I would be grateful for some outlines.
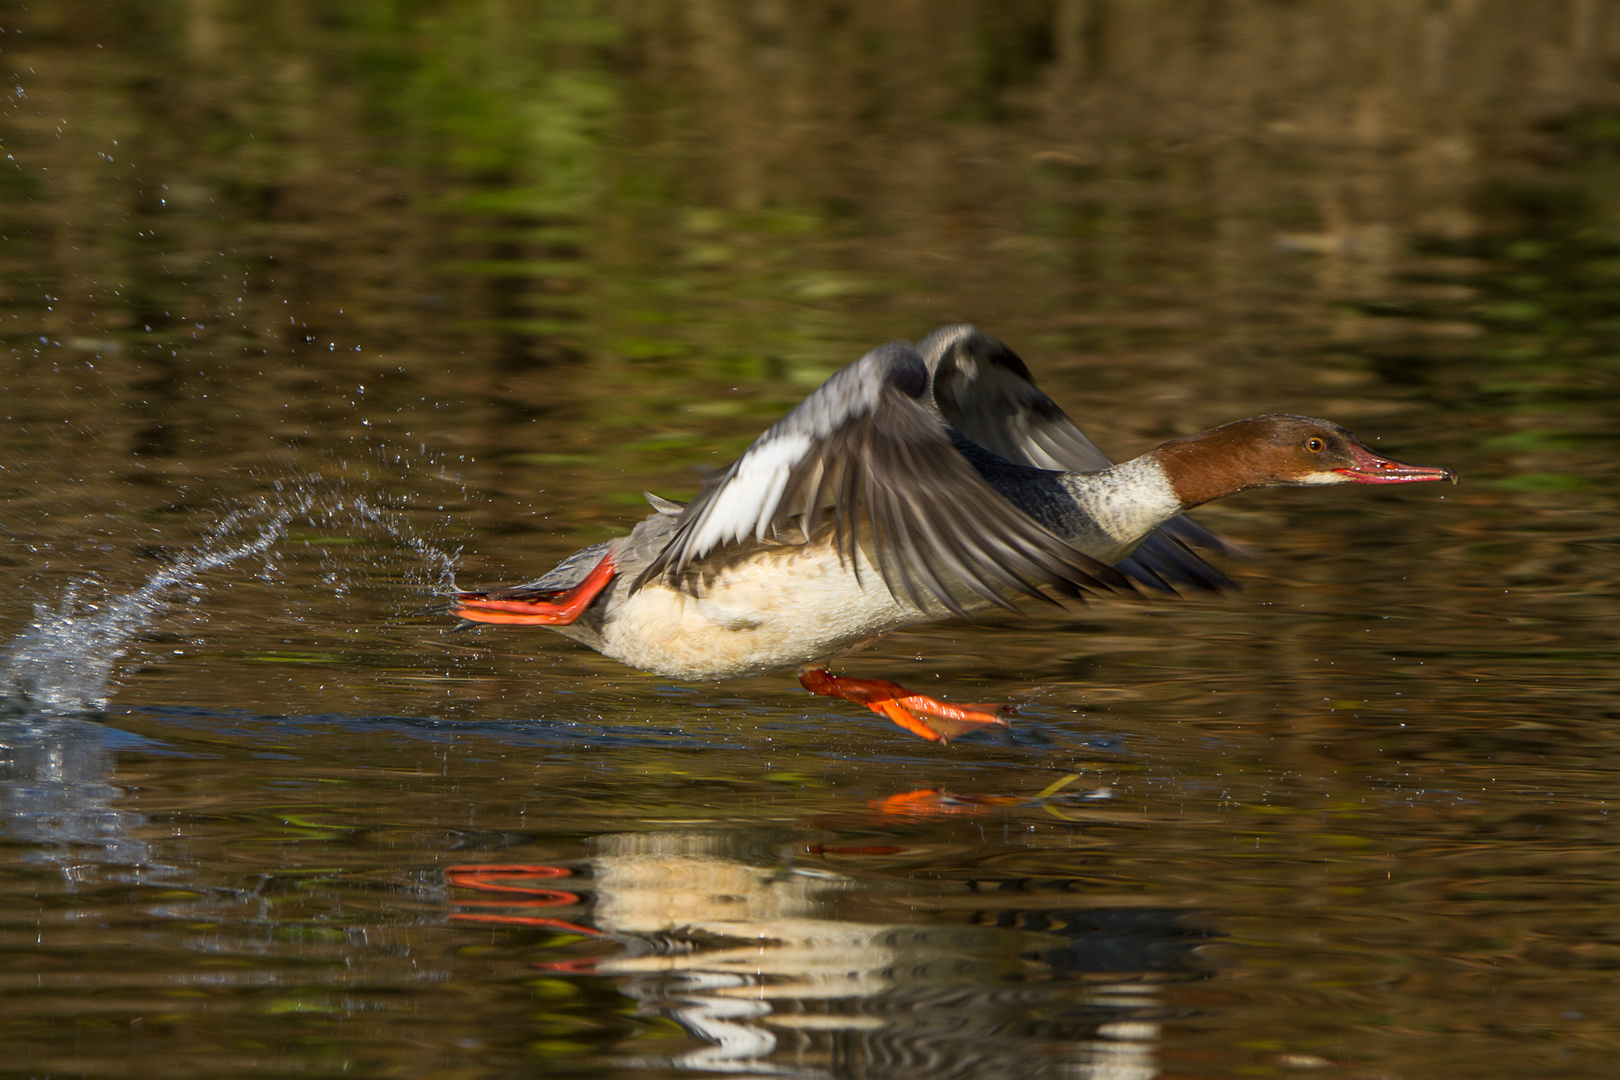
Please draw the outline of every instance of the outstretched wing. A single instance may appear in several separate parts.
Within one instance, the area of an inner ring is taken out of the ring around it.
[[[891,593],[926,608],[925,593],[959,615],[964,592],[1009,609],[1009,594],[1046,598],[1042,585],[1067,596],[1129,588],[1121,574],[1079,552],[1009,503],[956,451],[936,414],[919,400],[928,391],[928,370],[921,357],[906,343],[890,343],[846,366],[758,439],[735,463],[709,480],[680,516],[672,540],[632,585],[637,589],[656,577],[689,588],[693,564],[728,547],[772,540],[802,542],[815,538],[827,523],[839,557],[858,572],[857,548],[868,543],[879,574]]]
[[[1109,468],[1114,462],[1083,433],[1057,403],[1038,389],[1025,363],[1004,344],[968,325],[941,327],[917,344],[918,351],[931,370],[933,395],[946,420],[970,441],[1013,463],[1068,472],[1088,472]],[[1116,567],[1139,581],[1168,592],[1172,583],[1215,591],[1236,588],[1233,582],[1189,549],[1192,544],[1229,555],[1246,553],[1183,514],[1162,525]]]

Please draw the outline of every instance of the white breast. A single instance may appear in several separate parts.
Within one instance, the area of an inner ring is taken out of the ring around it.
[[[942,607],[924,611],[893,598],[874,569],[862,558],[860,580],[826,547],[807,545],[769,549],[720,573],[696,598],[660,583],[650,583],[614,607],[603,630],[602,653],[632,666],[675,678],[698,681],[725,679],[788,669],[832,657],[864,641],[905,626],[932,621],[948,615]]]

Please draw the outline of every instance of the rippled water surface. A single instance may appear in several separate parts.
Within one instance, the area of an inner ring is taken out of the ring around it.
[[[246,4],[61,0],[2,9],[0,127],[0,568],[6,629],[0,764],[0,1074],[23,1076],[659,1076],[748,1073],[809,1077],[1600,1077],[1620,1054],[1620,863],[1608,800],[1620,797],[1616,426],[1620,369],[1620,9],[1586,0],[1263,2],[594,2]],[[1461,486],[1248,493],[1198,515],[1257,554],[1223,563],[1243,592],[1181,601],[1112,602],[898,634],[841,666],[958,700],[1015,702],[1015,726],[930,747],[858,706],[807,696],[790,677],[690,686],[636,673],[539,629],[451,633],[423,607],[450,585],[519,580],[639,519],[643,488],[679,498],[840,365],[871,345],[970,320],[1016,347],[1050,393],[1117,457],[1240,416],[1279,411],[1333,417],[1394,457],[1458,469]]]

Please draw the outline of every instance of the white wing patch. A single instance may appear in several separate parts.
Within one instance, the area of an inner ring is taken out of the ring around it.
[[[805,432],[784,433],[754,446],[739,460],[736,473],[730,477],[703,513],[703,520],[689,543],[692,557],[700,557],[720,545],[739,541],[751,534],[756,540],[764,538],[793,469],[811,448],[813,440]]]

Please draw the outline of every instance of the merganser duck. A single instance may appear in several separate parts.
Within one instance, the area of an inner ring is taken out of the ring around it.
[[[999,707],[949,704],[886,681],[832,675],[827,664],[896,630],[1031,598],[1052,602],[1095,594],[1230,588],[1232,583],[1193,552],[1189,544],[1227,552],[1232,546],[1182,515],[1194,506],[1262,487],[1406,483],[1457,479],[1450,470],[1406,464],[1378,455],[1334,422],[1291,415],[1255,416],[1170,442],[1116,465],[1034,383],[1026,364],[1007,346],[969,326],[944,326],[916,344],[886,343],[837,372],[683,504],[647,494],[655,511],[627,536],[581,549],[540,579],[515,587],[455,594],[450,609],[469,623],[547,626],[635,668],[682,680],[708,681],[796,669],[808,691],[861,703],[922,738],[942,743],[987,724],[1007,724]]]

